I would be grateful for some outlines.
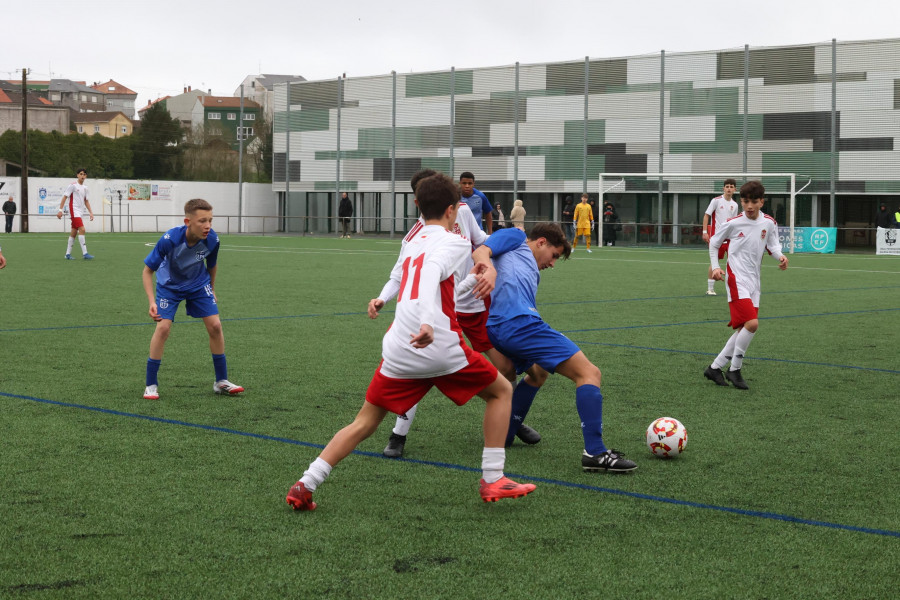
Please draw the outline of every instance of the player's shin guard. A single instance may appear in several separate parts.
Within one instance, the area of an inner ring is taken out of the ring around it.
[[[505,443],[506,447],[511,446],[516,433],[521,426],[533,402],[536,395],[540,388],[528,384],[523,376],[516,387],[512,396],[512,408],[509,428]]]
[[[607,450],[602,438],[602,394],[599,387],[587,384],[576,388],[576,407],[581,421],[585,452],[593,456],[603,453]]]
[[[483,473],[483,480],[490,484],[497,481],[503,477],[503,471],[505,463],[505,448],[491,448],[485,447],[483,450],[482,467]]]
[[[735,344],[739,334],[742,329],[741,329],[734,332],[712,364],[712,368],[721,369],[733,358],[735,351]]]
[[[750,332],[743,328],[738,331],[735,342],[734,349],[734,353],[731,364],[730,370],[737,370],[741,369],[744,356],[756,332]]]
[[[154,385],[158,385],[158,372],[161,364],[161,360],[148,358],[146,372],[146,386]]]
[[[417,408],[418,404],[416,404],[403,415],[399,415],[396,420],[395,425],[392,431],[395,434],[405,436],[409,433]]]

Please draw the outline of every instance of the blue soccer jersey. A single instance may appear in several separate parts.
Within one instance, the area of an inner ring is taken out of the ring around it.
[[[201,239],[194,246],[189,246],[186,239],[187,225],[170,229],[164,234],[144,261],[145,265],[156,273],[158,294],[168,291],[168,295],[179,296],[205,287],[210,284],[209,270],[216,266],[219,241],[217,234],[211,229],[205,240]]]
[[[461,197],[461,201],[465,203],[470,209],[475,217],[476,222],[483,231],[483,227],[482,220],[485,213],[489,213],[493,211],[493,207],[485,195],[477,189],[473,189],[473,194],[469,198]]]
[[[491,295],[490,315],[487,322],[488,326],[499,324],[519,316],[527,315],[539,320],[541,319],[536,307],[536,297],[540,276],[539,269],[533,253],[527,242],[526,233],[516,228],[500,229],[485,240],[485,245],[491,249],[493,262],[498,273],[495,288]]]

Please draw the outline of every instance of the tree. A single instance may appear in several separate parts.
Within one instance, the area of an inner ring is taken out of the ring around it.
[[[183,131],[180,122],[171,116],[162,104],[158,102],[149,108],[142,118],[140,126],[133,135],[132,145],[133,153],[134,177],[145,179],[178,179],[181,169]]]

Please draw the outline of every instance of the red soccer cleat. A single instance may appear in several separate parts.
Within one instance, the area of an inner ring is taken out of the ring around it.
[[[480,483],[480,494],[484,502],[495,502],[504,498],[519,498],[527,495],[536,489],[535,484],[519,484],[504,476],[497,481],[491,484],[486,483],[483,478]]]
[[[225,378],[214,383],[213,391],[217,394],[226,394],[230,395],[237,394],[244,392],[244,388],[243,387],[232,383]]]
[[[295,510],[308,511],[314,510],[317,505],[312,500],[312,494],[300,480],[290,489],[285,501]]]

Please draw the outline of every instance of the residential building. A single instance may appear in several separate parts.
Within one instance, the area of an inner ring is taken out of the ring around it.
[[[54,106],[46,99],[33,92],[27,94],[28,119],[28,128],[45,132],[59,131],[64,134],[69,133],[69,111],[66,107]],[[10,85],[4,84],[0,89],[0,134],[9,129],[21,132],[22,124],[22,96],[20,91],[14,91]]]
[[[262,107],[253,100],[243,99],[243,121],[241,121],[241,98],[216,96],[204,96],[196,100],[192,116],[192,128],[201,129],[207,137],[220,138],[226,141],[233,149],[237,149],[239,140],[244,140],[245,144],[255,137],[255,124],[262,111]]]
[[[275,85],[290,82],[302,82],[307,80],[303,77],[298,75],[261,74],[257,75],[248,75],[242,83],[243,87],[243,95],[245,99],[251,99],[261,106],[267,122],[271,123],[274,112],[274,89]],[[233,95],[240,98],[241,92],[240,85],[235,91]]]
[[[175,96],[167,96],[151,101],[137,112],[140,118],[150,107],[159,102],[163,102],[163,105],[172,117],[179,120],[184,128],[189,129],[192,125],[192,116],[195,104],[197,99],[206,96],[210,95],[210,92],[192,88],[190,85],[183,88],[183,93]]]
[[[51,79],[47,92],[48,98],[54,105],[67,107],[76,112],[101,112],[106,110],[106,93],[88,86],[83,82],[76,82],[66,79]]]
[[[72,120],[78,133],[84,133],[89,135],[98,134],[111,138],[118,138],[133,134],[134,124],[122,111],[106,111],[102,112],[79,113],[73,114]]]
[[[135,117],[135,103],[137,96],[137,92],[133,91],[114,80],[110,80],[104,83],[96,83],[91,87],[95,90],[102,92],[105,96],[106,111],[119,111],[125,114],[127,118],[132,119]]]

